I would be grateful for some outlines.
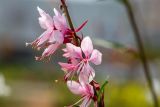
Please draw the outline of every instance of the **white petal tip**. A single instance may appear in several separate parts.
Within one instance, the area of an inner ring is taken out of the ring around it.
[[[39,13],[43,13],[44,11],[38,6],[37,5],[37,9]]]
[[[38,5],[37,8],[38,12],[40,10],[42,10]]]
[[[26,45],[25,43],[26,47],[30,45],[30,43],[26,43]]]
[[[54,12],[58,10],[56,9],[55,7],[53,10]]]
[[[83,38],[89,38],[90,40],[90,36],[86,36],[86,37]]]
[[[56,16],[60,15],[59,14],[58,10],[55,8],[53,10]]]

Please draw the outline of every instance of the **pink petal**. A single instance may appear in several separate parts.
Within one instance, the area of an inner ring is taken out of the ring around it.
[[[75,69],[75,65],[67,63],[63,63],[59,62],[59,64],[62,68],[62,70],[67,71],[73,71]]]
[[[39,23],[41,27],[41,28],[45,29],[49,28],[46,26],[46,24],[45,20],[46,22],[45,18],[41,17],[39,17],[39,19],[38,17]]]
[[[54,10],[53,10],[56,16],[61,16],[61,15],[57,9],[55,7]]]
[[[58,30],[62,30],[62,31],[66,30],[67,26],[66,20],[64,15],[61,15],[54,7],[54,10],[55,16],[53,17],[55,26]]]
[[[52,43],[56,42],[55,35],[55,30],[53,30],[49,38],[49,42]]]
[[[50,36],[49,42],[54,43],[54,42],[63,43],[64,39],[64,37],[60,31],[56,30],[55,29],[52,33],[51,38]]]
[[[50,36],[52,31],[49,29],[48,30],[41,34],[42,35],[38,38],[39,40],[39,41],[37,45],[38,46],[42,45],[43,44],[48,40],[49,40]]]
[[[79,62],[76,58],[70,58],[72,64],[77,65]]]
[[[36,57],[36,59],[41,60],[52,55],[57,49],[60,45],[59,43],[55,43],[55,44],[50,45],[46,48],[42,54],[42,56],[40,57]]]
[[[91,99],[87,97],[83,100],[83,101],[81,105],[79,106],[82,107],[89,107],[89,106],[91,103]]]
[[[80,83],[89,83],[89,75],[90,74],[86,73],[86,67],[84,65],[81,70],[79,75],[79,79]]]
[[[43,10],[39,7],[37,7],[38,13],[39,11],[40,16],[45,16],[47,14],[43,11],[45,10]]]
[[[67,27],[66,23],[62,22],[63,19],[59,20],[61,19],[58,17],[54,17],[54,22],[56,29],[60,30],[64,32],[66,29],[67,31]]]
[[[67,52],[67,49],[65,48],[61,50],[64,52]]]
[[[39,49],[45,46],[45,42],[46,44],[50,36],[51,32],[52,31],[48,30],[44,32],[37,38],[37,39],[30,43],[26,43],[26,46],[31,45],[35,48],[38,49]]]
[[[92,85],[88,84],[85,85],[86,91],[87,93],[86,94],[87,96],[92,98],[94,95],[94,90]]]
[[[67,81],[67,85],[70,90],[72,93],[80,95],[83,94],[84,89],[82,88],[81,84],[77,83],[79,82],[71,81]]]
[[[73,58],[82,58],[81,48],[74,45],[70,43],[67,43],[66,45],[67,53],[64,54],[64,56],[68,55],[68,57]]]
[[[96,65],[97,65],[101,64],[102,60],[102,53],[99,51],[95,49],[94,49],[91,55],[90,60],[90,61]]]
[[[55,40],[60,43],[63,43],[64,39],[64,37],[61,32],[57,31],[55,31]]]
[[[93,50],[93,45],[91,40],[90,37],[86,36],[88,37],[86,37],[82,40],[81,45],[82,50],[86,57],[89,57],[90,53],[91,54]]]
[[[93,80],[95,76],[95,72],[93,68],[88,64],[86,64],[83,68],[82,70],[84,70],[80,72],[79,79],[80,82],[89,83]]]
[[[71,56],[68,52],[67,52],[63,54],[63,57],[68,58]]]
[[[45,29],[52,28],[53,26],[53,21],[52,17],[43,10],[41,8],[37,7],[37,9],[41,17],[39,19],[40,26]]]
[[[88,68],[86,69],[89,71],[87,71],[89,74],[89,82],[90,82],[94,79],[95,75],[95,72],[93,68],[88,64]]]

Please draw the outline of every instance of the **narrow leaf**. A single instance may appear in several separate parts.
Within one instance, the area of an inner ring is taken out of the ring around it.
[[[99,91],[98,96],[98,100],[100,100],[101,95],[104,91],[105,86],[108,84],[108,80],[105,80],[105,81],[102,85]]]

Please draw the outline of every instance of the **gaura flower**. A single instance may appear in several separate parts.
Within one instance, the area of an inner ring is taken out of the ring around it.
[[[89,107],[90,104],[92,99],[94,96],[94,92],[93,88],[90,84],[82,82],[82,81],[79,83],[75,81],[67,81],[67,85],[69,89],[72,93],[77,95],[81,95],[83,97],[76,103],[80,103],[78,102],[83,101],[81,105],[79,106],[82,107]],[[74,106],[76,104],[69,106],[70,107]]]
[[[99,50],[93,49],[93,45],[91,40],[88,36],[84,38],[81,43],[81,47],[78,47],[70,43],[68,43],[66,44],[66,48],[62,50],[65,52],[63,56],[70,59],[70,62],[68,63],[60,63],[62,62],[58,63],[61,65],[63,71],[64,70],[66,73],[65,79],[66,77],[66,79],[73,76],[73,75],[77,74],[79,75],[79,79],[80,81],[83,80],[81,81],[91,82],[95,76],[95,72],[93,68],[91,67],[89,62],[91,62],[95,64],[96,65],[97,65],[101,64],[102,56],[101,52],[97,51]]]
[[[36,60],[41,60],[47,57],[50,57],[56,50],[61,44],[63,44],[65,36],[67,33],[71,32],[67,27],[67,25],[64,15],[62,15],[54,8],[55,17],[54,15],[53,18],[43,10],[41,8],[37,7],[37,9],[40,15],[39,19],[39,23],[42,29],[43,28],[45,30],[36,40],[30,43],[26,43],[26,46],[31,45],[32,45],[32,47],[38,50],[43,49],[41,48],[45,48],[44,53],[43,51],[42,56],[38,57],[36,57]]]

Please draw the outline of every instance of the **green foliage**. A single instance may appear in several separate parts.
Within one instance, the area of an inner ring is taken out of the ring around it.
[[[134,82],[130,82],[132,81],[128,82],[124,84],[117,85],[112,83],[112,85],[111,86],[107,86],[109,87],[106,91],[105,97],[106,99],[105,103],[106,103],[108,107],[120,107],[118,106],[123,107],[152,107],[152,99],[149,95],[149,91],[146,87],[141,84]]]
[[[108,83],[108,80],[105,80],[105,81],[102,85],[98,93],[98,102],[100,99],[102,93],[103,95],[105,88],[105,87]]]

